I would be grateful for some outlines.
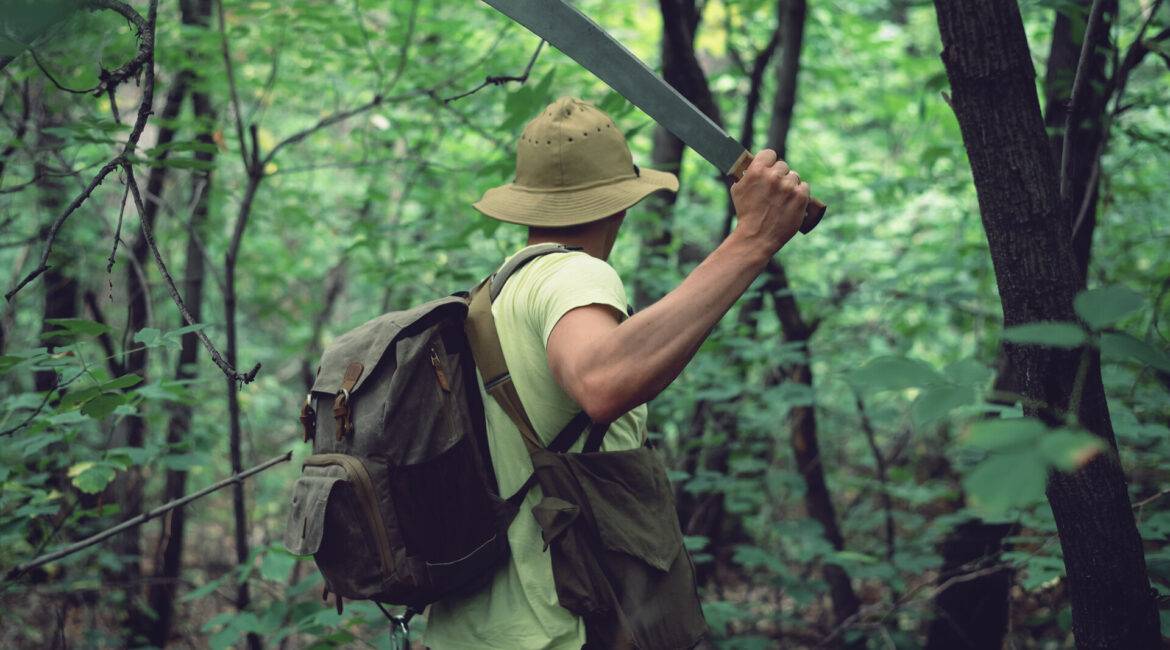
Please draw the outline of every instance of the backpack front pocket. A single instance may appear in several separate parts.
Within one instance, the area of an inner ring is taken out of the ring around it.
[[[290,515],[286,529],[285,543],[290,552],[299,555],[311,554],[325,577],[328,589],[343,597],[354,599],[368,598],[379,592],[385,579],[391,575],[393,564],[387,533],[369,470],[358,458],[341,454],[318,454],[306,458],[303,476],[295,483]]]

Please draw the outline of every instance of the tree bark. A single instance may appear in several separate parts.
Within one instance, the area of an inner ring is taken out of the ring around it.
[[[132,643],[148,638],[155,623],[153,616],[142,607],[141,592],[141,530],[135,527],[118,536],[113,544],[125,562],[117,583],[126,584],[126,630]],[[127,293],[127,333],[135,333],[150,325],[150,288],[144,277],[150,254],[145,238],[138,236],[130,248],[132,262],[126,265],[125,278]],[[162,125],[159,131],[156,145],[161,147],[172,143],[177,132],[174,125],[188,91],[190,72],[185,69],[178,72],[167,94],[161,115]],[[111,486],[123,517],[130,518],[142,512],[143,478],[140,466],[132,465],[120,474]],[[153,228],[161,206],[169,168],[159,164],[151,168],[146,183],[145,210],[141,217]],[[138,414],[125,417],[120,426],[126,447],[142,448],[147,434],[146,419]],[[145,384],[148,374],[149,350],[143,346],[133,345],[126,356],[123,372],[140,376]],[[159,158],[165,160],[167,149],[162,149]]]
[[[249,169],[249,179],[241,205],[232,242],[225,257],[224,289],[224,305],[226,332],[226,361],[233,368],[237,368],[238,358],[236,267],[240,246],[256,193],[262,178],[262,170]],[[242,433],[239,401],[238,396],[239,386],[235,377],[227,377],[227,389],[229,420],[229,453],[233,474],[242,471]],[[238,483],[232,487],[234,526],[234,538],[237,564],[245,564],[249,555],[246,501],[243,483]],[[248,610],[250,603],[249,585],[245,579],[238,586],[236,604],[240,611]],[[260,639],[255,633],[249,633],[247,638],[250,649],[255,650],[261,647]]]
[[[59,328],[47,322],[51,319],[77,318],[80,312],[79,299],[80,290],[70,256],[54,251],[42,279],[44,293],[40,342],[51,351],[58,345],[67,342],[44,334]],[[61,138],[46,130],[66,123],[64,117],[47,98],[42,84],[35,84],[33,96],[25,98],[35,107],[32,112],[35,131],[35,145],[38,152],[47,152],[59,149],[62,143]],[[34,155],[34,185],[37,191],[36,204],[42,214],[57,215],[64,207],[65,188],[61,177],[50,175],[41,155]],[[55,370],[43,370],[33,373],[34,390],[44,393],[56,389],[60,378]],[[64,493],[75,492],[65,474],[65,467],[54,471],[48,484]],[[29,526],[27,538],[32,548],[38,548],[45,538],[46,532],[41,526]],[[65,444],[57,441],[45,450],[45,457],[63,453]],[[35,583],[49,578],[42,568],[38,568],[30,577]],[[41,471],[38,460],[26,461],[30,474]],[[79,499],[84,507],[90,507],[88,495],[80,494]],[[47,232],[46,227],[41,230],[42,240]],[[49,403],[56,404],[60,394]]]
[[[148,603],[156,616],[148,634],[149,643],[164,648],[170,636],[175,616],[175,601],[179,584],[185,535],[185,512],[183,506],[169,512],[162,522],[155,564],[157,569],[148,593]],[[212,175],[211,170],[195,171],[192,177],[193,210],[191,214],[185,260],[184,298],[194,320],[201,322],[205,276],[205,262],[198,238],[205,228],[209,212]],[[193,111],[198,130],[196,141],[208,145],[214,145],[213,135],[216,113],[206,91],[196,90],[191,93]],[[167,448],[172,450],[186,442],[191,430],[193,407],[186,403],[177,403],[172,407],[166,436]],[[174,376],[177,381],[190,381],[197,377],[197,363],[200,344],[195,333],[183,334]],[[211,0],[184,0],[181,4],[182,23],[207,28],[210,20]],[[187,472],[179,469],[167,469],[163,501],[179,499],[185,492]],[[209,165],[214,162],[216,153],[209,146],[208,151],[197,151],[194,158]],[[191,81],[194,87],[200,87],[198,73],[193,73]]]
[[[819,448],[815,405],[795,406],[790,413],[791,447],[799,471],[806,485],[805,505],[809,515],[821,525],[827,539],[837,551],[845,549],[844,541],[824,475],[823,458]],[[786,141],[791,125],[796,99],[807,4],[805,0],[779,0],[777,9],[782,30],[780,39],[781,59],[776,71],[776,84],[767,145],[776,151],[779,158],[787,160]],[[812,392],[814,384],[808,343],[813,331],[803,316],[792,292],[783,264],[774,258],[765,271],[765,291],[773,296],[774,310],[780,323],[785,341],[801,343],[805,349],[805,360],[785,370],[777,369],[774,374],[778,376],[782,371],[788,380],[807,385]],[[861,603],[853,589],[849,575],[840,565],[828,561],[823,568],[823,574],[830,588],[835,624],[840,625],[858,612]],[[856,637],[847,647],[864,648],[866,644],[864,637]]]
[[[1070,241],[1071,225],[1060,202],[1057,180],[1034,85],[1034,72],[1019,10],[1014,0],[934,0],[943,44],[942,56],[953,91],[952,102],[968,154],[1007,326],[1047,320],[1075,321],[1072,300],[1082,283]],[[1063,549],[1072,604],[1074,634],[1080,648],[1156,648],[1160,639],[1157,608],[1147,578],[1144,555],[1126,490],[1125,478],[1114,454],[1101,454],[1073,474],[1057,473],[1049,479],[1048,494]],[[1062,421],[1063,411],[1076,411],[1083,426],[1116,447],[1096,357],[1092,352],[1005,344],[1005,355],[1029,404],[1024,411],[1054,424]],[[1080,403],[1070,403],[1075,375],[1083,354],[1088,362]]]
[[[1117,0],[1105,0],[1103,4],[1103,21],[1090,48],[1085,70],[1084,102],[1078,118],[1072,123],[1069,180],[1072,191],[1067,214],[1073,226],[1079,221],[1081,225],[1073,233],[1073,249],[1083,287],[1086,283],[1093,235],[1096,226],[1102,149],[1105,135],[1106,107],[1110,97],[1109,79],[1106,73],[1106,54],[1111,46],[1109,36],[1117,8]],[[1093,0],[1078,0],[1075,5],[1081,16],[1077,19],[1070,17],[1068,9],[1056,11],[1052,38],[1045,76],[1045,122],[1054,163],[1060,168],[1071,89],[1076,75],[1085,31],[1085,22]]]
[[[947,585],[934,599],[935,618],[929,629],[927,649],[999,647],[1007,633],[1009,593],[1015,573],[1007,566],[1001,571],[958,582],[950,580],[954,575],[997,563],[1004,548],[1003,540],[1012,532],[1013,527],[972,519],[954,528],[942,544],[943,563],[937,582],[940,586]],[[1106,5],[1107,18],[1093,46],[1086,70],[1090,84],[1085,87],[1088,119],[1080,121],[1073,135],[1076,145],[1069,178],[1073,189],[1071,217],[1075,222],[1079,210],[1085,210],[1082,229],[1073,239],[1073,248],[1083,287],[1090,257],[1090,246],[1095,225],[1101,149],[1107,100],[1104,48],[1108,46],[1108,32],[1117,3],[1111,0]],[[1077,4],[1054,11],[1053,35],[1045,73],[1045,123],[1053,165],[1060,168],[1069,97],[1077,70],[1087,17],[1093,0],[1079,0]],[[1019,393],[1001,350],[996,390],[1000,394]],[[1079,18],[1070,17],[1070,10],[1078,14]]]
[[[718,124],[722,124],[722,117],[694,51],[694,38],[701,21],[701,10],[694,0],[660,0],[663,28],[661,44],[662,74],[665,80]],[[669,265],[674,240],[670,215],[678,194],[665,193],[651,197],[646,203],[651,216],[647,229],[642,235],[643,243],[640,265],[643,269],[633,287],[634,307],[646,306],[659,296],[661,287],[651,286],[647,280],[662,275],[654,269]],[[664,128],[655,126],[651,159],[653,167],[680,175],[684,148],[684,143]]]

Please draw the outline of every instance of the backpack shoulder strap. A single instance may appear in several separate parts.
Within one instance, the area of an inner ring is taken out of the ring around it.
[[[498,297],[508,279],[517,271],[528,263],[540,257],[553,253],[561,253],[581,251],[581,247],[571,247],[556,243],[545,243],[525,248],[516,254],[504,264],[489,278],[490,288],[489,298],[493,302]]]
[[[476,365],[483,379],[485,391],[495,399],[519,430],[530,453],[545,448],[524,409],[507,368],[491,308],[493,302],[510,276],[530,261],[547,254],[569,252],[580,249],[551,243],[530,247],[521,251],[471,291],[465,328]],[[578,418],[573,419],[561,434],[565,434],[569,426],[580,426],[573,440],[589,425],[588,418]]]

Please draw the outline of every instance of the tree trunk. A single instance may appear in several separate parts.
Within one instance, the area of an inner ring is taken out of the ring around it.
[[[952,100],[970,162],[1007,326],[1045,320],[1075,321],[1072,299],[1082,284],[1070,241],[1071,224],[1060,203],[1057,181],[1036,94],[1033,69],[1019,9],[1014,0],[935,0],[944,49],[942,55],[953,92]],[[1056,473],[1049,480],[1048,494],[1063,549],[1072,604],[1074,633],[1080,648],[1156,648],[1160,640],[1157,608],[1148,582],[1143,551],[1126,490],[1125,478],[1114,454],[1101,454],[1074,474]],[[1087,352],[1005,344],[1006,358],[1029,402],[1025,412],[1058,423],[1064,410],[1076,410],[1082,425],[1116,447],[1096,355]],[[1070,404],[1074,380],[1083,353],[1089,362],[1080,403]]]
[[[235,284],[235,273],[239,250],[245,228],[262,175],[262,170],[251,169],[242,202],[235,231],[225,259],[224,305],[226,332],[226,360],[231,368],[238,368],[237,299]],[[229,420],[229,449],[232,472],[237,473],[243,470],[242,457],[242,433],[238,394],[239,386],[235,377],[227,377],[227,389]],[[232,488],[234,524],[234,538],[237,564],[243,564],[247,561],[249,554],[246,502],[243,483],[237,483]],[[238,586],[236,604],[240,611],[248,610],[250,603],[249,585],[245,579]],[[248,633],[248,646],[253,650],[261,647],[260,639],[255,633]]]
[[[71,256],[57,251],[69,248],[62,242],[63,246],[53,251],[41,280],[44,292],[40,342],[51,351],[58,345],[68,341],[43,335],[58,328],[47,321],[51,319],[79,317],[79,285]],[[48,101],[43,85],[36,85],[33,98],[26,97],[35,107],[33,120],[36,131],[35,147],[39,153],[60,149],[62,139],[46,130],[64,124],[65,120]],[[65,189],[62,177],[49,175],[40,155],[34,155],[34,176],[37,193],[36,202],[40,212],[49,217],[56,216],[64,207]],[[36,392],[47,392],[55,389],[60,381],[55,370],[39,370],[32,375]],[[55,471],[48,484],[64,493],[75,492],[65,474],[65,468]],[[40,526],[29,526],[27,539],[32,548],[38,548],[48,532]],[[45,449],[45,458],[64,452],[64,443],[58,441]],[[32,581],[39,582],[49,577],[42,567],[30,575]],[[34,459],[27,462],[29,474],[40,472],[39,461]],[[84,507],[92,505],[86,495],[78,496]],[[46,227],[41,230],[42,241],[48,231]],[[50,402],[56,404],[59,396]]]
[[[941,546],[943,561],[938,580],[939,590],[934,600],[936,615],[929,628],[927,650],[980,650],[1002,647],[1008,624],[1010,595],[1014,572],[1006,567],[975,579],[959,578],[989,570],[999,562],[1004,538],[1015,528],[1012,524],[991,524],[978,520],[971,520],[956,527]]]
[[[141,606],[141,532],[139,527],[134,527],[116,537],[114,545],[125,563],[117,581],[126,585],[126,630],[132,643],[148,639],[155,622],[153,616]],[[127,332],[132,334],[150,325],[150,288],[144,276],[150,253],[145,238],[140,235],[135,239],[130,251],[133,262],[126,265],[125,278],[127,293]],[[165,99],[156,146],[165,146],[173,141],[176,133],[174,124],[180,113],[189,85],[189,71],[183,69],[175,77]],[[133,465],[118,475],[111,488],[120,506],[120,515],[129,518],[141,513],[143,496],[143,478],[140,466]],[[152,229],[160,209],[169,167],[159,165],[151,168],[147,180],[143,218]],[[147,431],[146,419],[138,414],[125,417],[120,426],[125,446],[139,448],[143,446]],[[123,373],[139,375],[146,383],[149,358],[148,349],[134,344],[127,354]],[[158,155],[165,160],[166,148]]]
[[[722,124],[722,117],[694,52],[694,38],[701,21],[701,11],[694,0],[660,0],[663,25],[661,45],[662,73],[665,80],[718,124]],[[633,302],[636,309],[645,306],[660,296],[662,287],[649,285],[652,278],[663,276],[656,269],[670,264],[671,251],[674,240],[670,216],[677,194],[666,193],[650,197],[647,202],[650,221],[644,233],[639,276],[633,287]],[[655,127],[651,160],[654,168],[680,174],[685,144],[663,127]]]
[[[1081,115],[1072,125],[1069,173],[1071,192],[1068,215],[1075,230],[1073,234],[1073,249],[1083,288],[1086,282],[1093,234],[1095,230],[1100,179],[1100,162],[1105,133],[1105,112],[1110,93],[1109,80],[1106,74],[1106,54],[1110,45],[1109,35],[1118,4],[1116,0],[1104,0],[1103,5],[1103,21],[1090,48],[1085,70],[1084,102]],[[1055,12],[1053,34],[1045,77],[1045,121],[1054,163],[1060,169],[1068,105],[1081,51],[1085,29],[1085,22],[1092,4],[1092,0],[1078,0],[1076,6],[1082,16],[1076,21],[1068,15],[1068,9]]]
[[[805,503],[808,514],[822,526],[827,540],[839,551],[844,549],[844,541],[824,475],[823,457],[819,449],[815,405],[795,406],[790,413],[791,445],[798,469],[806,485]],[[776,84],[767,143],[781,159],[787,159],[786,144],[796,99],[800,60],[807,7],[805,0],[779,0],[777,9],[782,30],[780,39],[781,59],[776,71]],[[805,349],[805,360],[784,372],[787,380],[806,385],[811,392],[814,386],[808,342],[813,332],[803,317],[791,289],[783,264],[774,259],[765,270],[765,291],[773,296],[774,309],[780,323],[785,341],[801,343]],[[853,589],[850,578],[844,568],[834,563],[826,563],[823,568],[824,577],[829,584],[835,623],[839,625],[856,614],[860,607],[860,601]],[[864,637],[856,637],[847,647],[864,648],[866,643]],[[773,375],[779,377],[780,368]]]
[[[929,629],[927,649],[1000,647],[1007,631],[1007,609],[1014,572],[1006,566],[1002,571],[962,581],[952,581],[953,576],[996,564],[1004,548],[1003,540],[1014,528],[973,519],[953,528],[942,545],[943,563],[937,584],[947,586],[936,595],[934,604],[937,614]],[[1072,217],[1074,224],[1080,210],[1084,211],[1083,226],[1073,239],[1073,248],[1083,287],[1089,261],[1093,230],[1095,226],[1100,159],[1107,99],[1104,52],[1099,49],[1108,46],[1108,29],[1116,9],[1116,1],[1105,2],[1109,18],[1098,32],[1086,70],[1090,82],[1085,88],[1088,120],[1082,122],[1072,135],[1077,145],[1070,169]],[[1079,19],[1069,18],[1069,6],[1055,11],[1053,34],[1045,75],[1045,122],[1053,163],[1058,169],[1061,162],[1068,103],[1080,56],[1085,23],[1093,0],[1078,0]],[[1001,394],[1019,393],[1001,351],[996,391]]]
[[[150,644],[164,648],[169,639],[175,616],[175,600],[178,590],[185,534],[185,510],[180,507],[169,512],[161,523],[161,532],[155,561],[156,573],[149,590],[148,603],[156,616],[148,636]],[[205,274],[205,262],[198,238],[204,230],[208,215],[212,173],[208,170],[195,172],[192,176],[193,209],[191,214],[185,260],[184,298],[194,320],[201,322]],[[214,145],[213,133],[216,114],[206,91],[195,90],[191,94],[194,116],[199,130],[195,140],[203,144]],[[167,448],[172,450],[186,441],[191,429],[193,406],[185,403],[176,403],[172,408],[166,436]],[[197,362],[200,345],[195,333],[183,334],[174,376],[177,381],[190,381],[197,377]],[[187,25],[209,26],[211,0],[185,0],[181,4],[182,22]],[[185,470],[167,469],[163,501],[169,501],[180,497],[185,493],[187,474]],[[215,159],[215,150],[209,147],[207,151],[197,151],[194,158],[211,166]],[[195,87],[199,86],[198,72],[191,79]]]

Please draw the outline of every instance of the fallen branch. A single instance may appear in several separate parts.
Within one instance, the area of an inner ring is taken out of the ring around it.
[[[5,581],[12,582],[28,571],[71,555],[103,541],[126,530],[139,525],[179,507],[233,484],[237,484],[258,473],[291,459],[292,450],[264,462],[196,492],[171,501],[163,505],[139,515],[89,537],[15,567],[6,574]]]

